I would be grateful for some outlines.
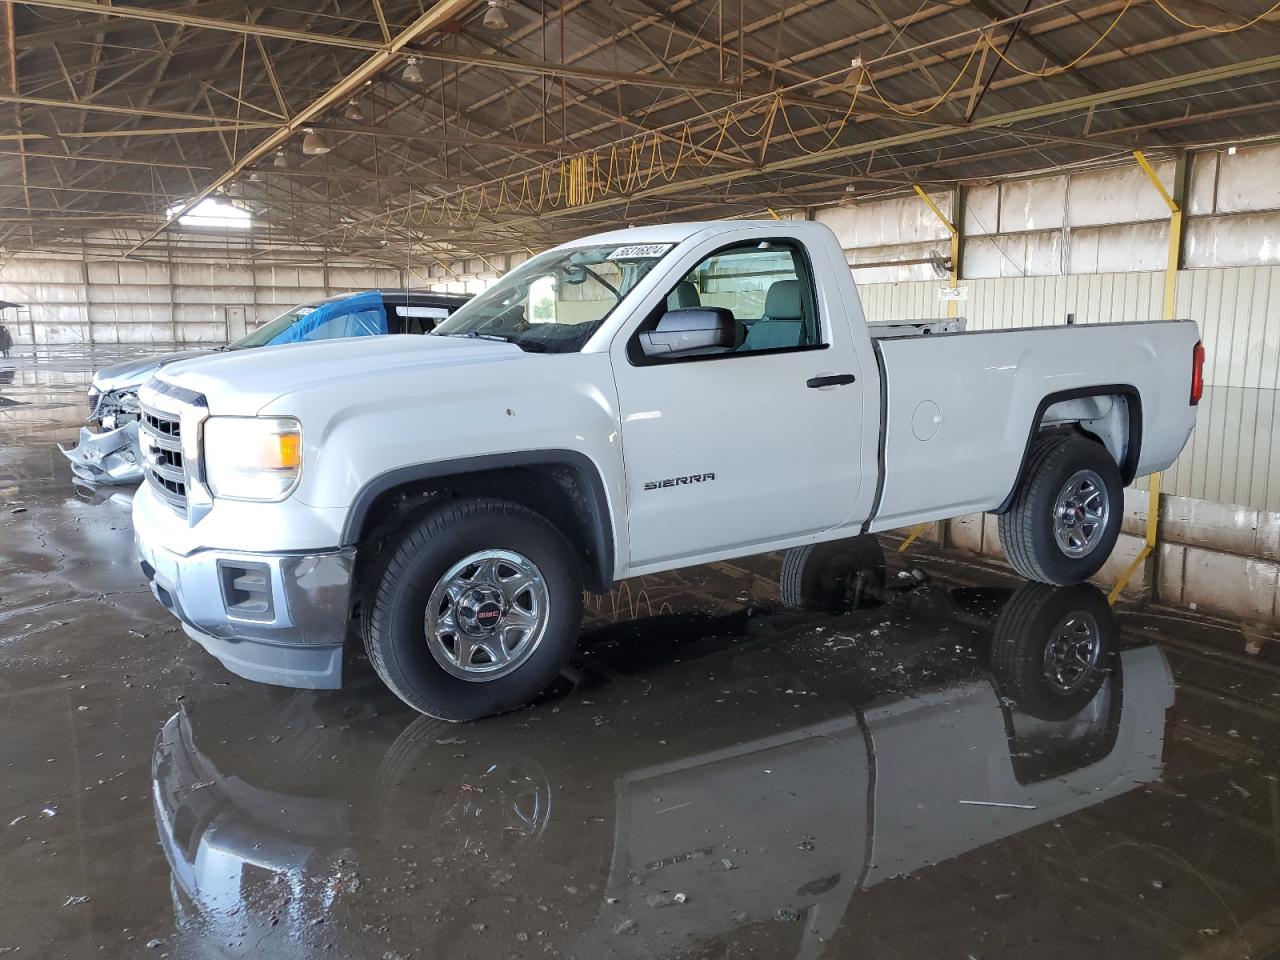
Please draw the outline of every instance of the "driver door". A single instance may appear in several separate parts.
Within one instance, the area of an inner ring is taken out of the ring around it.
[[[864,403],[863,384],[847,324],[839,313],[839,299],[820,297],[806,248],[794,239],[761,240],[757,237],[709,250],[667,293],[666,299],[614,345],[613,362],[619,396],[629,512],[630,563],[633,567],[659,569],[697,558],[822,531],[840,525],[852,512],[862,483],[861,424]],[[668,309],[692,309],[715,306],[731,311],[739,330],[735,345],[695,351],[690,355],[645,356],[640,339]],[[833,386],[814,378],[848,375],[849,381]]]

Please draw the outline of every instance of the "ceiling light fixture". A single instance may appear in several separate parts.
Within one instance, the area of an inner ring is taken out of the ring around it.
[[[493,30],[506,30],[509,25],[505,11],[507,5],[506,0],[488,0],[488,6],[482,20],[482,24],[485,28]]]
[[[409,57],[407,64],[402,74],[402,78],[406,83],[417,84],[421,84],[425,81],[423,75],[418,65],[417,57]]]
[[[358,122],[363,121],[365,117],[357,99],[351,99],[348,103],[343,115],[348,121]]]
[[[206,196],[178,218],[178,222],[184,226],[241,229],[248,229],[252,224],[252,216],[250,212],[225,201]],[[166,208],[166,216],[172,217],[181,212],[188,201],[179,201]]]
[[[851,69],[854,73],[855,79],[853,85],[853,91],[859,93],[868,91],[872,89],[871,85],[867,82],[869,77],[869,72],[866,67],[863,59],[860,55],[855,57],[851,61]]]
[[[326,154],[332,150],[332,146],[322,134],[314,129],[308,127],[302,143],[302,151],[305,156],[317,156]]]
[[[288,165],[288,161],[284,149],[282,148],[277,151],[273,161],[273,166],[277,168],[286,168]]]

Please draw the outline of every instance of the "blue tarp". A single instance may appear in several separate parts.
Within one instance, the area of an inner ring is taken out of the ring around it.
[[[382,292],[370,291],[323,303],[271,340],[267,345],[273,345],[372,335],[384,335],[388,333],[387,321]]]

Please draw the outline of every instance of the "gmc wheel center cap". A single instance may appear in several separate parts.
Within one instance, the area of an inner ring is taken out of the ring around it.
[[[501,593],[493,588],[477,587],[467,592],[458,602],[458,619],[462,627],[469,633],[480,634],[491,632],[501,621],[505,608]]]

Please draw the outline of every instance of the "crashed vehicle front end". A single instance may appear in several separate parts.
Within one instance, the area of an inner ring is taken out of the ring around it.
[[[138,389],[171,357],[162,357],[120,365],[129,369],[107,368],[95,377],[88,393],[89,421],[92,426],[82,428],[76,446],[58,446],[70,462],[76,480],[93,485],[140,483],[144,477],[142,456],[138,441],[138,422],[140,415]],[[188,351],[172,356],[177,359],[198,355],[199,351]]]
[[[88,395],[89,412],[88,419],[96,429],[82,427],[76,446],[68,447],[60,445],[60,449],[70,462],[73,474],[77,480],[94,485],[138,483],[143,479],[143,467],[137,432],[139,415],[138,390],[139,382],[116,386],[100,383],[96,377]],[[150,378],[150,369],[144,376]]]
[[[139,417],[138,384],[110,388],[104,388],[95,383],[90,388],[88,396],[89,408],[88,420],[105,432],[113,430],[130,422],[136,422]]]
[[[102,433],[96,433],[86,426],[81,428],[77,444],[72,449],[60,445],[61,450],[71,463],[72,472],[76,479],[92,485],[124,484],[140,482],[144,476],[140,448],[138,444],[138,421],[136,416],[122,427]]]

